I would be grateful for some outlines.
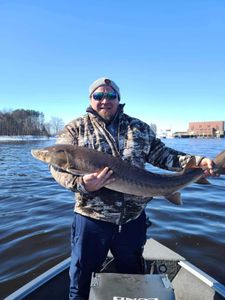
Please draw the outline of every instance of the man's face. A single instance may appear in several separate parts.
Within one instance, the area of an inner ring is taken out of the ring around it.
[[[95,90],[90,99],[90,102],[91,106],[101,117],[107,121],[111,121],[115,115],[117,111],[119,104],[119,99],[117,94],[113,89],[112,87],[108,86],[102,86],[100,87],[99,87]],[[111,93],[116,94],[116,98],[114,99],[108,99],[107,95],[106,97],[105,95],[101,100],[95,100],[93,95],[98,93],[105,93],[106,96],[107,93]]]

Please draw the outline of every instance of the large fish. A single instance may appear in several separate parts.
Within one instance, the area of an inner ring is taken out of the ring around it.
[[[156,174],[132,165],[121,159],[105,153],[91,149],[67,144],[56,144],[56,145],[48,147],[42,149],[32,150],[32,155],[36,158],[42,161],[74,175],[82,175],[97,172],[101,170],[105,167],[109,167],[113,172],[115,181],[105,186],[109,189],[124,193],[145,197],[162,196],[174,204],[181,204],[180,192],[176,192],[193,182],[196,182],[204,177],[204,171],[200,168],[189,168],[193,163],[191,160],[188,165],[182,172],[170,174]],[[215,159],[217,173],[225,174],[225,151],[223,151]]]

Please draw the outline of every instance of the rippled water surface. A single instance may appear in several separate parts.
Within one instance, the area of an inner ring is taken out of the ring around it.
[[[0,141],[0,148],[0,244],[0,300],[4,297],[52,266],[70,255],[70,226],[73,216],[73,208],[74,204],[73,193],[62,188],[52,179],[48,170],[48,166],[34,159],[30,154],[31,149],[52,145],[55,141],[16,141],[6,142]],[[224,284],[225,282],[225,176],[209,180],[213,183],[209,186],[193,184],[185,188],[182,192],[184,205],[177,207],[162,199],[156,198],[147,206],[147,213],[153,225],[148,230],[148,236],[153,237],[171,248]],[[225,149],[225,139],[167,139],[163,141],[169,146],[176,149],[195,154],[205,155],[212,158],[221,151]]]

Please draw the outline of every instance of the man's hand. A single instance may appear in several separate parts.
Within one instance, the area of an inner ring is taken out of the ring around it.
[[[96,191],[100,189],[106,185],[116,180],[114,178],[110,178],[113,173],[114,172],[107,167],[106,166],[103,170],[97,173],[93,173],[85,175],[83,177],[84,186],[87,192],[92,192]]]
[[[206,177],[211,176],[219,176],[219,174],[215,173],[213,169],[215,166],[214,162],[211,159],[207,158],[203,158],[200,163],[199,166],[200,167],[204,169],[205,170],[204,173]]]

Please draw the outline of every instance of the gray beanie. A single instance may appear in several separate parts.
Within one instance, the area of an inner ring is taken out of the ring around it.
[[[117,93],[119,97],[120,100],[120,92],[119,88],[115,83],[115,82],[110,79],[106,78],[107,77],[103,77],[101,78],[100,78],[95,81],[90,85],[89,90],[89,96],[91,96],[96,89],[101,86],[109,86],[113,88]]]

